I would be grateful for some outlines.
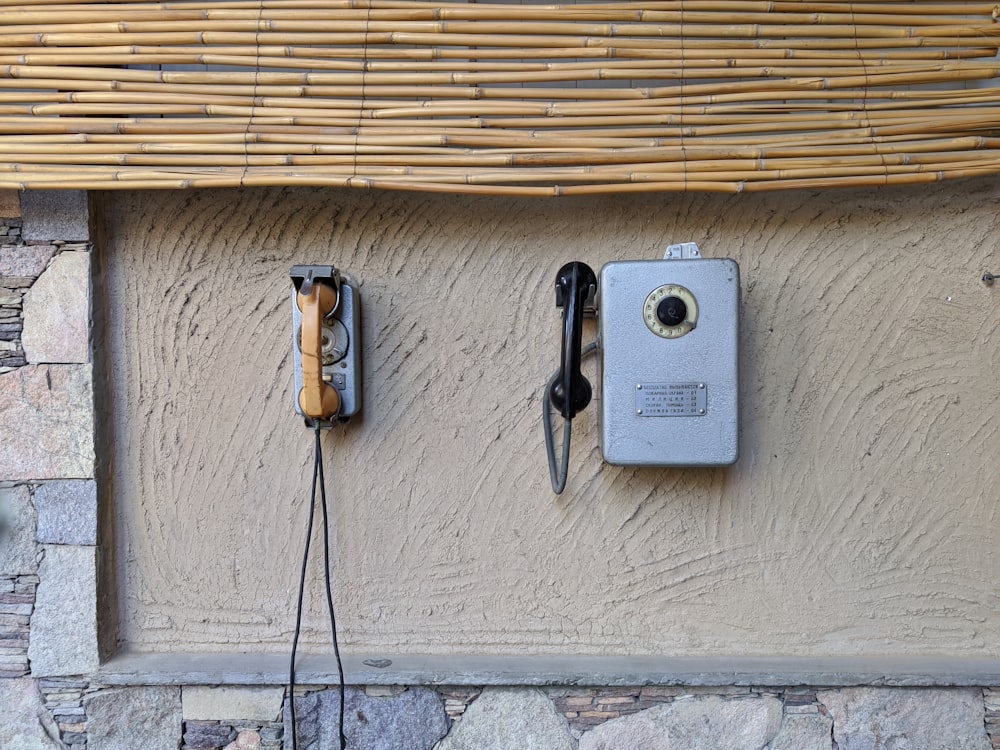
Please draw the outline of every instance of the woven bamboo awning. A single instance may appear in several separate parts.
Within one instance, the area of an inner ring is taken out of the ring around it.
[[[0,188],[172,188],[259,185],[326,185],[528,195],[680,190],[729,191],[916,183],[1000,172],[1000,4],[979,2],[788,0],[679,0],[541,5],[506,2],[418,2],[407,0],[177,0],[170,2],[0,2]]]

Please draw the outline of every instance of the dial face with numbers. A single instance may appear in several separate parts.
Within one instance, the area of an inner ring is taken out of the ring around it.
[[[676,284],[664,284],[650,292],[644,303],[643,314],[645,322],[650,331],[661,337],[669,339],[678,338],[688,333],[696,327],[698,315],[697,301],[692,293],[684,287]]]

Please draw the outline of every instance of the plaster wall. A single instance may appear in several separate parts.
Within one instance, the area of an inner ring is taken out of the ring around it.
[[[105,196],[104,291],[108,298],[111,439],[97,452],[111,456],[120,641],[136,651],[286,652],[291,639],[299,559],[308,503],[312,437],[293,413],[288,267],[297,262],[335,263],[361,282],[366,393],[362,418],[323,437],[331,492],[335,592],[342,642],[348,652],[523,654],[958,655],[1000,657],[996,492],[1000,441],[996,404],[1000,296],[979,280],[986,269],[998,272],[998,183],[986,180],[909,189],[729,196],[644,196],[546,201],[294,189],[112,194]],[[712,470],[617,468],[600,463],[595,404],[575,420],[570,482],[558,498],[550,491],[540,425],[540,388],[557,363],[559,321],[551,292],[555,271],[564,262],[659,257],[665,244],[696,240],[706,256],[737,259],[742,270],[742,457],[733,468]],[[320,568],[313,556],[305,642],[328,642]]]

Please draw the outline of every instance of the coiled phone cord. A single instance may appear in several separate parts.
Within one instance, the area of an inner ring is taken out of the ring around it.
[[[296,750],[297,746],[296,732],[297,728],[295,705],[295,665],[298,642],[300,636],[307,565],[312,535],[316,504],[317,484],[320,492],[323,527],[323,549],[325,590],[331,626],[334,651],[339,677],[339,741],[340,750],[346,750],[347,741],[344,731],[345,697],[345,680],[339,646],[331,583],[328,508],[323,468],[320,425],[317,420],[315,427],[315,445],[311,495],[306,538],[302,561],[296,612],[296,620],[289,669],[289,698],[291,733],[291,750]]]
[[[557,465],[554,443],[554,429],[552,421],[552,408],[551,393],[553,385],[557,382],[562,372],[558,369],[546,384],[542,403],[544,436],[549,468],[551,486],[555,494],[559,494],[564,490],[567,479],[571,439],[571,429],[572,419],[564,418],[563,440],[561,464]],[[581,353],[581,359],[594,352],[598,347],[598,343],[594,342],[585,347]]]

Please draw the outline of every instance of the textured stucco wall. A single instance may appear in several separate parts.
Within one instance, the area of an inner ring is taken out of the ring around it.
[[[112,373],[114,493],[122,641],[136,650],[286,651],[290,640],[309,479],[311,437],[292,412],[288,267],[296,262],[333,262],[362,282],[366,395],[363,419],[324,437],[335,522],[336,598],[342,638],[349,650],[389,652],[759,654],[1000,654],[996,492],[1000,479],[996,373],[1000,364],[1000,294],[979,281],[984,270],[1000,271],[997,181],[974,181],[908,190],[727,196],[656,196],[546,201],[280,189],[108,195],[105,255]],[[562,497],[550,494],[539,422],[541,385],[557,363],[559,324],[552,293],[553,274],[563,261],[659,257],[666,243],[697,240],[706,256],[731,256],[742,265],[742,458],[728,470],[620,469],[600,463],[594,405],[576,420],[570,481]],[[307,640],[328,641],[318,564],[312,568]]]

